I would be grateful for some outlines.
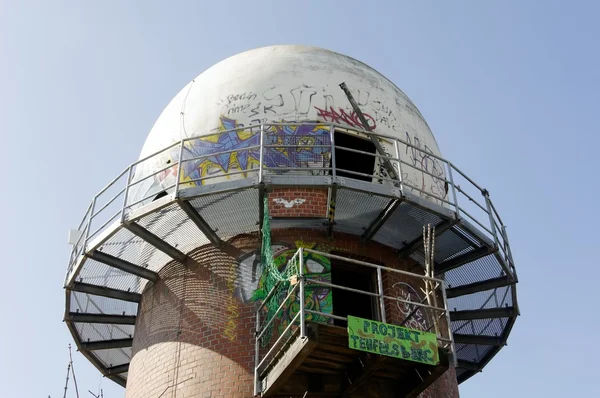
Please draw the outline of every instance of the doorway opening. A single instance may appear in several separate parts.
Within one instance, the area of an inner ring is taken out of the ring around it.
[[[379,319],[376,299],[372,296],[335,287],[332,291],[333,314],[337,316],[346,317],[350,315],[368,319]],[[331,266],[331,272],[332,284],[367,292],[375,292],[376,280],[376,273],[374,269],[370,268],[362,267],[352,263],[332,259]],[[334,325],[346,327],[348,322],[336,319],[334,319]]]
[[[375,145],[369,140],[341,132],[334,133],[337,176],[351,178],[371,182],[374,177],[370,177],[375,173],[375,157],[369,154],[376,155],[376,150]],[[358,153],[338,148],[341,147],[357,150],[368,153]],[[354,174],[357,173],[367,174],[369,176]],[[348,170],[342,171],[338,169]]]

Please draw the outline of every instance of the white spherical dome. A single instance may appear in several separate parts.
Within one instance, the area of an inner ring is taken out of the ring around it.
[[[440,156],[440,151],[429,127],[419,111],[406,95],[390,81],[371,67],[350,57],[320,48],[297,45],[283,45],[260,48],[241,53],[221,61],[198,76],[178,93],[161,114],[148,136],[141,152],[141,159],[183,139],[208,136],[207,144],[216,141],[215,133],[241,126],[249,126],[267,122],[295,122],[308,121],[339,124],[362,129],[362,125],[343,90],[338,86],[345,81],[374,132],[404,140],[420,148],[422,152],[406,146],[399,148],[404,161],[418,167],[425,167],[429,173],[445,177],[442,165],[433,158],[425,160],[427,153]],[[446,195],[443,182],[415,170],[408,165],[403,172],[406,181],[415,185],[427,195],[441,197]],[[141,164],[136,171],[136,177],[140,178],[177,161],[171,150]],[[151,188],[148,181],[134,191],[159,192],[165,181],[154,181]],[[393,142],[382,142],[383,148],[393,156],[395,150]],[[231,164],[231,156],[223,164],[215,164],[226,171]],[[381,166],[375,163],[375,171]],[[219,145],[220,150],[228,147]]]

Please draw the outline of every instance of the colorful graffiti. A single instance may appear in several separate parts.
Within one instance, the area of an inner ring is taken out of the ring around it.
[[[448,185],[446,182],[446,178],[444,166],[438,159],[432,156],[433,151],[416,136],[412,137],[406,131],[405,136],[406,141],[413,147],[406,145],[405,153],[408,157],[413,167],[410,173],[405,169],[403,173],[403,179],[416,186],[423,191],[428,192],[435,198],[446,198],[448,191]],[[411,181],[410,174],[414,174],[413,170],[420,172],[421,178],[420,184],[415,181]],[[431,180],[431,185],[427,187],[426,180]]]
[[[244,129],[236,120],[221,116],[219,132],[186,142],[183,151],[184,162],[182,166],[183,174],[181,182],[193,181],[197,185],[202,185],[208,177],[225,175],[234,171],[247,171],[259,168],[260,156],[260,133],[258,128],[251,129]],[[268,126],[264,133],[264,143],[266,147],[263,156],[263,165],[267,168],[299,168],[322,167],[329,164],[330,152],[329,147],[318,147],[330,145],[330,133],[327,126],[288,125],[286,126]],[[188,162],[184,159],[193,159]]]
[[[317,116],[323,118],[324,121],[328,122],[332,122],[340,124],[345,124],[354,127],[363,128],[362,123],[356,112],[352,111],[349,113],[343,109],[339,107],[337,111],[333,107],[329,107],[329,110],[316,107],[315,108],[317,111]],[[369,125],[371,131],[376,128],[376,122],[374,118],[370,115],[366,113],[363,113]]]
[[[405,319],[410,316],[410,318],[403,326],[412,329],[427,330],[427,319],[423,313],[423,311],[416,306],[403,302],[397,302],[397,307],[404,320]],[[403,282],[397,282],[392,286],[397,297],[404,300],[412,302],[421,302],[422,300],[420,295],[410,284]]]
[[[240,280],[239,295],[243,302],[257,302],[265,299],[269,293],[265,288],[266,275],[262,268],[257,254],[253,254],[241,261],[239,280]],[[332,293],[330,288],[318,285],[307,283],[305,289],[305,308],[327,314],[332,314],[333,308]],[[331,264],[328,257],[312,253],[304,253],[304,275],[309,279],[331,283]],[[297,241],[294,247],[278,244],[271,245],[275,264],[278,268],[283,269],[296,252],[299,247],[315,248],[317,244]],[[299,299],[294,293],[277,316],[280,320],[279,327],[280,331],[284,329],[299,311]],[[306,320],[314,322],[332,324],[334,319],[322,315],[312,314],[307,314]],[[282,290],[276,300],[282,301],[289,292]]]

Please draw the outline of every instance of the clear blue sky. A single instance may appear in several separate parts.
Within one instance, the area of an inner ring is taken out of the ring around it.
[[[508,226],[520,281],[518,292],[522,311],[507,345],[482,372],[461,386],[462,398],[594,396],[598,389],[598,360],[595,350],[598,332],[597,234],[600,175],[598,166],[600,95],[600,3],[592,1],[335,1],[187,1],[0,1],[0,108],[2,124],[0,150],[4,160],[0,201],[3,214],[0,243],[2,251],[0,397],[62,397],[70,333],[61,321],[65,305],[62,284],[68,259],[67,230],[77,225],[94,193],[137,157],[145,136],[165,105],[190,80],[217,61],[244,50],[265,45],[294,43],[317,45],[353,56],[378,69],[406,92],[425,115],[445,155],[488,189]],[[80,389],[97,391],[100,381],[106,398],[124,397],[124,389],[105,379],[77,352],[75,362]]]

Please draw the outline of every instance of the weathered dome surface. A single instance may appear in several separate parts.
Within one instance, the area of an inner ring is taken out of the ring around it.
[[[429,127],[419,111],[406,95],[390,81],[371,67],[350,57],[320,48],[295,45],[284,45],[255,49],[230,57],[208,69],[183,88],[167,106],[150,131],[139,158],[144,158],[184,139],[196,137],[206,137],[185,146],[191,147],[190,156],[235,151],[240,153],[216,156],[200,165],[185,164],[183,178],[200,180],[210,175],[210,183],[220,182],[215,176],[224,175],[234,169],[247,170],[258,164],[258,159],[247,159],[246,147],[258,144],[257,130],[217,135],[223,132],[243,126],[255,126],[261,123],[296,122],[315,122],[332,123],[359,129],[363,128],[346,95],[339,85],[345,82],[374,132],[403,140],[415,146],[411,148],[401,144],[398,149],[406,165],[402,173],[403,181],[416,188],[419,196],[438,198],[446,197],[444,165],[428,154],[440,156],[440,151]],[[179,154],[174,151],[166,151],[140,164],[135,172],[135,180],[142,179],[177,162]],[[147,197],[168,189],[173,183],[173,173],[137,184],[132,193],[134,198]],[[396,150],[393,140],[382,139],[381,144],[386,153],[394,158]],[[381,162],[377,158],[372,174],[380,177]],[[227,175],[227,180],[245,178],[240,175]],[[266,162],[264,167],[283,166]]]
[[[343,82],[347,84],[368,120],[377,133],[390,135],[403,139],[417,141],[423,148],[427,147],[433,154],[440,155],[439,150],[432,133],[418,109],[402,91],[377,71],[365,64],[345,55],[315,47],[296,45],[283,45],[260,48],[237,54],[218,63],[201,74],[180,91],[165,109],[150,132],[142,150],[141,157],[146,156],[184,138],[202,136],[228,126],[228,123],[248,125],[263,122],[300,121],[315,121],[334,122],[361,128],[360,123],[345,95],[338,85]]]

